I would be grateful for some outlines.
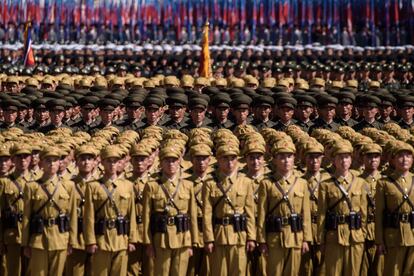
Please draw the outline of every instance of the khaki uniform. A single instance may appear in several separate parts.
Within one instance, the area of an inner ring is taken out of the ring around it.
[[[29,247],[33,250],[29,266],[32,275],[61,275],[64,270],[68,246],[77,243],[75,242],[77,228],[75,190],[73,182],[69,181],[60,181],[56,175],[51,179],[46,180],[42,179],[36,182],[28,182],[24,190],[24,211],[22,233],[22,246]],[[70,223],[69,232],[60,233],[57,225],[51,223],[45,226],[42,234],[34,234],[30,233],[30,219],[43,205],[45,206],[40,212],[40,216],[46,221],[52,221],[58,217],[59,213],[55,205],[55,203],[59,206],[63,213],[69,217]],[[48,190],[51,195],[56,188],[56,192],[53,198],[54,203],[48,199],[47,195],[40,185],[42,185]]]
[[[197,210],[193,185],[190,181],[176,177],[172,182],[163,176],[157,175],[154,180],[149,181],[144,190],[144,199],[143,220],[144,226],[143,243],[147,245],[152,245],[155,250],[155,256],[154,263],[156,264],[154,270],[154,275],[185,275],[187,271],[189,258],[189,248],[194,245],[198,245],[197,214]],[[151,223],[152,219],[155,214],[163,214],[173,219],[177,214],[186,214],[190,219],[189,231],[181,232],[177,232],[177,226],[173,223],[168,223],[166,233],[151,231]],[[168,198],[161,186],[162,184],[173,198],[178,210],[171,204],[167,204]]]
[[[267,271],[267,275],[298,275],[301,261],[301,250],[303,242],[312,240],[311,226],[308,189],[306,181],[293,173],[289,178],[284,179],[278,174],[264,178],[260,184],[259,191],[258,218],[257,224],[258,242],[268,246]],[[283,202],[283,196],[274,183],[278,181],[285,194],[288,193],[288,199],[294,212],[301,216],[303,220],[303,231],[293,233],[289,224],[283,225],[280,232],[268,232],[266,229],[266,220],[269,215],[273,215],[284,218],[290,217],[292,213],[285,200]],[[279,204],[272,212],[272,209],[278,204]]]
[[[312,240],[309,246],[310,251],[302,255],[301,267],[300,271],[300,275],[305,275],[309,276],[314,275],[324,275],[325,268],[320,249],[317,232],[318,206],[318,194],[321,183],[326,180],[330,178],[330,174],[322,170],[315,176],[308,173],[303,174],[303,178],[307,181],[310,200],[311,223],[312,231]]]
[[[211,257],[211,275],[245,275],[247,267],[246,241],[256,241],[256,235],[254,211],[253,185],[251,180],[241,173],[236,173],[229,177],[219,173],[217,178],[211,181],[207,181],[203,189],[204,216],[203,223],[203,237],[205,243],[214,242],[214,251]],[[213,218],[222,219],[234,215],[235,211],[239,214],[245,214],[247,218],[247,231],[235,232],[232,224],[224,225],[219,224],[213,225]],[[236,210],[231,207],[223,197],[223,194],[217,185],[216,181],[220,182],[224,190],[228,189],[227,194],[233,205]]]
[[[5,213],[11,212],[19,217],[19,221],[17,224],[17,228],[9,228],[12,226],[6,224],[5,220],[2,221],[0,232],[0,241],[4,244],[6,252],[4,256],[5,272],[6,275],[20,275],[25,272],[24,264],[27,260],[22,256],[21,242],[22,234],[22,218],[24,205],[23,198],[23,192],[27,182],[32,180],[30,173],[23,175],[17,175],[13,174],[6,178],[0,178],[0,200],[2,216],[4,220]]]
[[[91,181],[95,178],[92,178],[89,180],[84,179],[79,175],[72,179],[75,185],[75,196],[78,224],[78,229],[72,254],[67,257],[65,275],[69,276],[74,275],[83,275],[87,272],[88,264],[88,255],[86,251],[85,242],[83,232],[83,223],[84,208],[86,187],[90,181]]]
[[[366,229],[367,209],[367,198],[365,188],[366,182],[354,174],[350,172],[345,179],[341,178],[337,179],[343,188],[348,190],[349,197],[353,207],[353,211],[361,214],[361,228],[351,230],[346,222],[338,225],[337,230],[326,231],[326,215],[329,210],[338,215],[345,216],[349,215],[350,209],[340,190],[335,184],[333,177],[321,183],[318,199],[318,213],[319,217],[318,224],[318,239],[321,245],[325,245],[325,250],[324,254],[325,258],[326,275],[359,275],[360,271],[363,254]]]
[[[97,252],[91,256],[91,267],[92,275],[126,275],[128,258],[127,252],[128,244],[137,242],[137,232],[133,184],[127,180],[119,178],[113,181],[105,181],[102,179],[88,183],[85,194],[84,233],[85,242],[86,246],[96,244],[98,248]],[[117,216],[115,209],[110,201],[107,194],[101,185],[105,185],[110,192],[113,192],[112,197],[121,215],[130,221],[130,226],[129,235],[118,235],[117,230],[113,223]],[[103,235],[95,235],[95,223],[101,219],[105,219],[105,225]]]
[[[193,248],[193,256],[190,257],[188,270],[186,275],[210,275],[210,260],[206,253],[204,249],[203,230],[202,226],[203,210],[203,206],[202,189],[206,181],[212,177],[207,174],[203,180],[197,176],[193,173],[189,179],[193,183],[194,187],[194,192],[196,200],[197,212],[198,236],[198,245]]]
[[[143,243],[143,234],[144,230],[143,221],[142,214],[143,216],[143,193],[144,189],[150,178],[149,174],[146,174],[140,178],[134,178],[131,176],[128,180],[134,184],[135,205],[135,209],[137,220],[137,227],[138,231],[137,240],[138,242],[137,247],[137,251],[128,253],[128,275],[132,276],[134,275],[138,275],[140,271],[145,276],[154,275],[154,262],[153,258],[148,257],[145,251],[145,246]]]
[[[367,193],[368,206],[367,213],[367,228],[365,246],[364,255],[361,270],[361,275],[382,275],[384,268],[384,256],[376,254],[377,248],[375,244],[375,198],[377,182],[381,177],[380,171],[373,175],[364,172],[359,176],[366,181],[366,185],[365,189]]]
[[[398,228],[386,227],[378,227],[384,224],[384,211],[395,212],[402,214],[412,212],[411,208],[407,202],[403,198],[402,194],[394,183],[398,184],[409,197],[409,199],[414,203],[414,193],[411,189],[414,174],[410,173],[405,177],[400,176],[393,172],[389,177],[385,177],[377,182],[376,205],[376,213],[375,220],[376,228],[375,236],[376,244],[382,244],[386,246],[387,253],[385,256],[384,275],[412,275],[414,271],[414,231],[411,227],[409,222],[400,221]]]

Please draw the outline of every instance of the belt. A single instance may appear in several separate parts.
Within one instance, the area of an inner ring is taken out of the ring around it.
[[[339,215],[336,215],[338,225],[339,224],[344,224],[348,223],[349,219],[349,215],[345,215],[341,214],[342,215],[337,214]]]
[[[108,219],[106,220],[105,221],[105,222],[107,229],[114,229],[116,226],[116,219]]]
[[[222,225],[224,226],[229,225],[233,223],[233,217],[227,216],[220,218],[214,218],[214,223],[217,224]]]
[[[136,216],[136,220],[137,224],[142,224],[143,222],[142,217],[143,216],[140,215]]]
[[[373,213],[368,213],[367,218],[367,223],[371,223],[375,222],[375,214]]]
[[[44,226],[49,227],[51,227],[57,224],[58,221],[57,218],[46,218],[48,219],[44,219]]]
[[[412,214],[408,213],[399,213],[399,218],[400,222],[405,223],[410,223],[410,215]]]
[[[286,226],[290,225],[290,221],[289,216],[283,217],[276,216],[272,216],[268,218],[268,221],[272,222],[270,223],[280,220],[281,226]]]
[[[316,224],[318,219],[318,215],[315,213],[316,214],[311,214],[311,223]]]

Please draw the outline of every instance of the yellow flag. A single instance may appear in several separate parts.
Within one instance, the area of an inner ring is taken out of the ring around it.
[[[212,76],[210,60],[209,41],[209,23],[207,22],[204,27],[204,29],[202,39],[202,43],[201,48],[202,46],[202,51],[200,59],[200,63],[199,74],[202,77],[206,77],[208,78]]]

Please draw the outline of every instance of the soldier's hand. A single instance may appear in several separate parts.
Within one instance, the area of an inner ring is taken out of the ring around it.
[[[259,250],[261,253],[262,254],[265,256],[269,255],[268,254],[268,249],[267,244],[263,243],[262,242],[259,246]]]
[[[214,250],[214,243],[212,242],[207,243],[205,245],[205,249],[207,253],[211,254]]]
[[[24,247],[24,254],[26,257],[31,258],[32,252],[31,247]]]
[[[307,242],[303,242],[302,245],[302,254],[304,254],[308,252],[309,252],[309,246]]]
[[[188,249],[189,255],[190,257],[193,256],[193,249],[191,247]]]
[[[155,251],[153,246],[152,245],[148,245],[147,247],[146,245],[146,253],[148,257],[153,258],[155,257]]]
[[[87,248],[87,252],[91,254],[97,253],[95,252],[98,250],[98,246],[95,244],[91,245],[88,245]]]
[[[379,255],[385,255],[386,253],[386,249],[384,245],[382,244],[378,245],[377,244],[376,254]]]
[[[129,243],[128,246],[128,252],[134,252],[136,249],[135,245],[131,243]]]
[[[247,241],[246,246],[247,253],[248,252],[253,252],[256,246],[255,242],[253,241]]]
[[[73,251],[73,249],[71,245],[68,245],[67,254],[67,255],[71,255]]]

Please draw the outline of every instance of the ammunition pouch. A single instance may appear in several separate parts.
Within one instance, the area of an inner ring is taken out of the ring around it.
[[[384,213],[384,217],[383,221],[385,229],[386,228],[398,228],[400,227],[400,223],[410,223],[411,228],[414,228],[414,211],[407,213],[394,212],[392,213],[385,211]]]
[[[295,233],[303,231],[303,220],[301,216],[297,214],[293,213],[295,214],[291,214],[291,216],[287,217],[282,217],[273,215],[269,215],[266,219],[266,232],[271,233],[276,233],[281,232],[283,227],[287,226],[291,226],[291,231]]]
[[[102,218],[97,220],[94,225],[95,235],[102,235],[104,234],[106,230],[111,230],[116,228],[117,232],[117,235],[129,235],[130,231],[130,221],[124,217],[120,216],[115,219],[106,219]]]
[[[139,216],[136,216],[136,223],[138,224],[142,224],[143,222],[142,216],[141,215],[137,215]]]
[[[152,215],[151,216],[151,221],[150,223],[151,227],[151,231],[153,234],[156,233],[166,233],[167,231],[167,226],[175,225],[178,233],[185,232],[189,231],[190,225],[190,219],[187,214],[179,214],[175,216],[169,216],[163,213],[156,213]]]
[[[247,218],[245,214],[234,214],[234,215],[221,218],[214,218],[214,224],[217,225],[221,225],[226,226],[232,224],[235,232],[243,232],[247,230]]]
[[[198,231],[201,232],[203,231],[203,218],[201,217],[197,217],[197,219]]]
[[[10,210],[6,210],[3,214],[3,224],[5,229],[16,229],[18,228],[18,224],[22,222],[23,216],[23,214],[21,213],[13,212]]]
[[[44,230],[44,226],[45,227],[43,218],[39,215],[33,215],[30,220],[29,229],[30,234],[42,234]]]
[[[78,234],[84,233],[83,232],[83,217],[78,217],[78,228],[77,226],[78,230]]]
[[[361,215],[360,213],[352,212],[349,213],[349,215],[340,215],[333,212],[328,212],[326,215],[325,229],[329,231],[338,229],[338,225],[344,224],[348,224],[350,230],[357,230],[361,228],[362,224],[362,220]]]
[[[60,233],[64,233],[69,231],[70,225],[70,221],[69,217],[65,214],[60,214],[56,219],[56,223],[58,227]]]

